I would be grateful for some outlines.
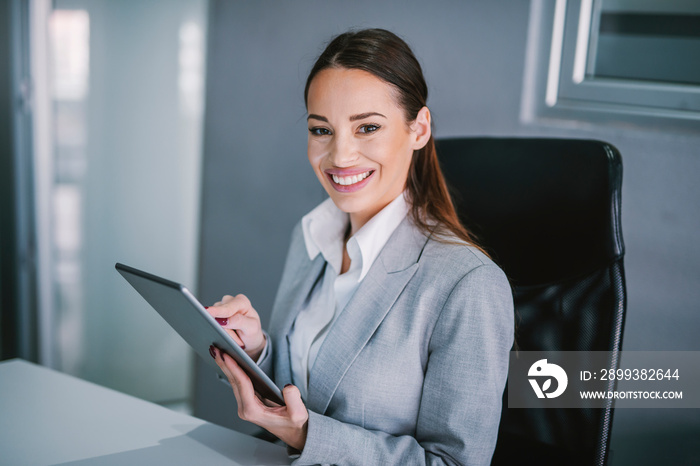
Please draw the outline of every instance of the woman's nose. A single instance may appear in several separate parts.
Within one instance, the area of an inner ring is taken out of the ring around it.
[[[331,161],[335,166],[344,167],[353,165],[358,159],[358,154],[357,149],[351,138],[340,136],[336,136],[331,152]]]

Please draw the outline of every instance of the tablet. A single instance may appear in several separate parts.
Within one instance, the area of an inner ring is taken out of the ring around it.
[[[208,352],[211,344],[231,356],[249,376],[256,391],[263,397],[280,404],[284,405],[282,393],[274,383],[238,345],[197,300],[187,288],[179,284],[120,263],[115,264],[117,270],[137,291],[194,350],[207,364],[216,370],[221,378],[228,380]]]

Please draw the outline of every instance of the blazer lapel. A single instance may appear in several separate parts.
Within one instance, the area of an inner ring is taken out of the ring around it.
[[[283,319],[278,323],[279,327],[274,329],[276,333],[281,330],[280,334],[287,334],[289,331],[300,310],[304,300],[308,295],[314,284],[319,277],[325,263],[323,256],[319,254],[312,260],[306,259],[295,275],[294,280],[287,288],[287,293],[281,297],[280,302],[275,304],[285,310]]]
[[[428,239],[406,218],[397,228],[390,238],[356,291],[333,325],[320,349],[314,365],[310,373],[307,407],[316,412],[324,414],[341,379],[354,360],[367,343],[415,272],[418,266],[418,259]]]
[[[273,315],[282,317],[278,319],[273,319],[270,324],[269,334],[279,336],[275,343],[280,353],[289,355],[287,337],[290,329],[300,310],[305,299],[318,278],[325,263],[322,254],[318,254],[313,260],[309,259],[304,247],[303,252],[305,256],[300,259],[301,264],[292,276],[288,284],[281,285],[279,290],[284,290],[276,300],[274,307]],[[292,382],[290,358],[278,358],[275,367],[275,381],[280,387]]]

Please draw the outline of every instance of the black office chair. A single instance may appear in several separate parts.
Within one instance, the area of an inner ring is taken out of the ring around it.
[[[626,303],[620,211],[622,168],[620,153],[612,146],[603,142],[587,140],[495,138],[460,138],[437,141],[438,156],[461,219],[477,235],[481,243],[506,273],[513,287],[516,318],[516,347],[523,351],[610,351],[613,356],[611,363],[616,366],[621,347]],[[603,465],[607,463],[613,408],[602,409],[508,409],[505,396],[496,451],[491,465]]]

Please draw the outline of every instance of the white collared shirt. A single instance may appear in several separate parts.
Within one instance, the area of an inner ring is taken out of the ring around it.
[[[322,344],[332,324],[349,301],[391,235],[408,213],[409,208],[403,193],[394,200],[372,218],[347,241],[347,249],[351,262],[347,273],[340,274],[343,256],[343,242],[349,223],[349,216],[336,207],[330,197],[302,218],[302,227],[305,244],[309,257],[312,261],[318,254],[322,254],[326,262],[322,272],[303,304],[288,335],[293,383],[300,389],[303,400],[307,399],[309,374]]]

